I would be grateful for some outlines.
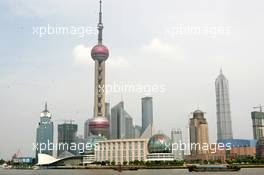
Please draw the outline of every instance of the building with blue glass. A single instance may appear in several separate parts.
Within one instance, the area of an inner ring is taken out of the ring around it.
[[[152,135],[153,119],[153,101],[152,97],[145,97],[141,99],[142,111],[142,131],[141,129],[142,134],[144,133],[146,129],[150,128],[151,130],[151,132],[149,136],[150,138]]]
[[[232,147],[256,147],[257,140],[241,139],[221,139],[223,140],[218,140],[218,143],[228,144]]]
[[[47,107],[47,103],[45,103],[45,107],[44,111],[41,112],[40,123],[39,121],[38,127],[36,133],[36,158],[39,153],[47,154],[52,156],[53,154],[53,148],[51,145],[53,142],[53,136],[54,128],[53,123],[51,120],[51,114],[48,110]]]

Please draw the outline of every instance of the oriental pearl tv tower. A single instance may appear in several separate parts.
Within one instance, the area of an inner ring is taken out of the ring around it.
[[[106,117],[105,116],[105,93],[104,89],[105,85],[105,62],[109,56],[109,51],[107,47],[103,45],[102,40],[103,42],[103,33],[102,12],[102,0],[100,0],[99,22],[97,26],[98,32],[98,44],[93,47],[91,51],[91,56],[95,63],[95,71],[94,102],[94,114],[93,118],[89,122],[89,128],[92,135],[98,135],[108,137],[109,123]]]

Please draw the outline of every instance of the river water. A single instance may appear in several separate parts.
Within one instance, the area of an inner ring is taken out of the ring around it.
[[[179,169],[169,170],[148,170],[128,171],[119,172],[112,170],[0,170],[0,175],[113,175],[117,174],[124,175],[192,175],[196,174],[203,175],[203,174],[210,175],[258,175],[264,175],[264,168],[251,168],[249,169],[241,169],[240,171],[236,172],[226,172],[208,173],[210,172],[205,173],[187,172],[189,171],[185,169],[183,170]]]

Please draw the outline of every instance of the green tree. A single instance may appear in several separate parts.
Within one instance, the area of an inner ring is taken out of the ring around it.
[[[2,159],[0,159],[0,165],[4,164],[6,162]]]
[[[145,165],[145,163],[142,159],[139,163],[141,165]]]
[[[146,166],[150,166],[151,164],[151,162],[150,161],[146,161],[145,164]]]
[[[127,165],[129,163],[127,161],[123,161],[123,165]]]
[[[116,165],[116,163],[117,162],[113,161],[112,160],[111,165],[115,166],[113,165]]]
[[[105,163],[106,165],[110,165],[110,161],[108,160],[106,160]]]
[[[135,160],[134,163],[134,165],[139,165],[140,161],[139,163],[139,160]]]

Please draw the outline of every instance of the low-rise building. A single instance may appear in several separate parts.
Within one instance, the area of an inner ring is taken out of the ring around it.
[[[148,151],[147,145],[148,141],[148,139],[120,139],[116,140],[111,140],[99,141],[97,144],[95,152],[95,160],[98,161],[113,161],[123,163],[124,161],[128,162],[137,160],[142,161],[146,160]]]

